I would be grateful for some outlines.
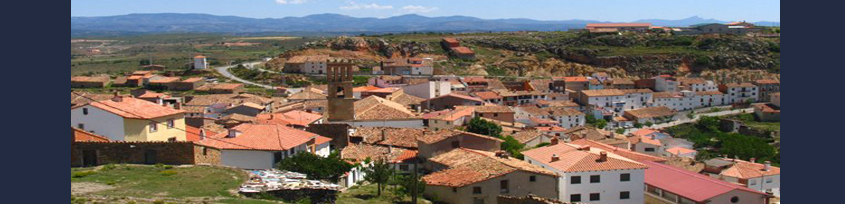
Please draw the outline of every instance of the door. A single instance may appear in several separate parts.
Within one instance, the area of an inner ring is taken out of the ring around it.
[[[144,161],[145,161],[144,163],[149,165],[158,163],[157,162],[157,152],[154,150],[148,150],[145,152]]]
[[[96,150],[83,150],[83,167],[88,167],[97,166],[97,154]]]

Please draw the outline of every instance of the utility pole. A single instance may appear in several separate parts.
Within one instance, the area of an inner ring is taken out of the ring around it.
[[[417,159],[414,159],[413,164],[414,166],[412,176],[413,174],[412,178],[413,182],[411,196],[412,194],[412,199],[411,203],[413,204],[417,204],[418,191],[417,189],[419,184],[417,176],[418,168],[417,163],[418,163]]]

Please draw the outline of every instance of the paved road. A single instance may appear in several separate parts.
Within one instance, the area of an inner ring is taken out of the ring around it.
[[[733,115],[745,113],[751,113],[754,111],[752,107],[747,109],[728,110],[724,111],[709,113],[705,113],[695,114],[695,118],[693,119],[686,118],[685,114],[681,115],[682,119],[668,123],[654,125],[652,128],[658,129],[663,128],[670,127],[683,124],[688,123],[696,122],[701,116],[718,116]]]
[[[273,86],[268,85],[260,84],[239,78],[230,73],[228,70],[232,68],[237,66],[237,64],[234,64],[236,65],[232,65],[219,67],[214,68],[216,71],[225,77],[242,83],[256,86],[261,87],[267,89],[275,89],[275,87]],[[247,63],[242,63],[247,67],[252,67],[256,65],[262,63],[260,62],[249,62]]]

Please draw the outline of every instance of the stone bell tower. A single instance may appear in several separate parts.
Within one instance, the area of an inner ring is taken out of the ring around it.
[[[354,104],[355,100],[353,94],[353,68],[354,64],[351,60],[345,59],[329,59],[327,65],[328,97],[327,95],[328,105],[328,121],[343,121],[354,120]]]

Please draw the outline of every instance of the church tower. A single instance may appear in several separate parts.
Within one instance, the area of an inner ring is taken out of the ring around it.
[[[354,120],[354,104],[355,100],[353,94],[353,68],[354,64],[351,60],[343,59],[329,59],[327,66],[328,96],[327,95],[328,105],[328,121],[343,121]]]

